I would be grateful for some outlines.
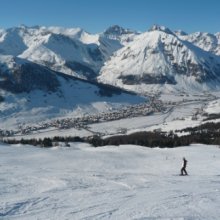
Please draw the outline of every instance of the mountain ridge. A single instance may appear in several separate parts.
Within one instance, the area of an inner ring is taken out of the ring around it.
[[[196,78],[196,84],[208,83],[210,79],[218,81],[219,69],[219,59],[220,37],[219,33],[213,34],[199,32],[191,34],[188,34],[182,31],[173,31],[164,26],[154,25],[147,31],[142,33],[121,27],[117,25],[112,25],[101,33],[97,34],[91,34],[80,28],[49,27],[39,26],[28,27],[22,24],[22,26],[11,28],[5,30],[1,29],[0,33],[0,62],[4,64],[4,58],[1,62],[1,57],[6,56],[16,57],[24,61],[32,62],[50,69],[56,72],[61,72],[65,74],[92,81],[98,81],[118,86],[123,87],[117,83],[108,81],[108,78],[115,77],[114,72],[112,75],[110,66],[114,69],[121,69],[116,71],[120,76],[118,79],[124,80],[125,84],[134,84],[139,81],[141,81],[148,85],[154,84],[169,85],[177,85],[177,78],[190,77],[190,81],[194,80],[193,77]],[[123,65],[131,66],[127,70]],[[127,79],[123,79],[123,75],[128,75]],[[105,71],[109,71],[109,73],[104,74]],[[122,74],[125,70],[126,74]],[[129,87],[124,87],[129,90]],[[136,90],[130,89],[136,92]]]

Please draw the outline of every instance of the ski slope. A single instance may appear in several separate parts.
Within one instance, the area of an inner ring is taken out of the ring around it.
[[[29,146],[15,145],[17,146],[0,145],[0,220],[7,220],[32,220],[88,219],[164,219],[168,220],[219,219],[220,213],[220,150],[218,146],[193,145],[188,147],[169,149],[153,149],[136,146],[111,146],[99,148],[93,148],[86,144],[73,143],[70,148],[59,147],[46,149]],[[183,177],[178,175],[180,171],[183,155],[189,161],[187,169],[189,176]]]

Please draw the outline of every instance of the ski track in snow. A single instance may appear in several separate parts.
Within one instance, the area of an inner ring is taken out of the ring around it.
[[[219,171],[220,163],[219,159],[220,153],[219,147],[215,146],[195,145],[172,149],[153,149],[135,146],[111,146],[99,148],[93,148],[86,144],[73,143],[70,148],[57,147],[49,149],[45,149],[29,146],[15,145],[17,146],[0,145],[0,219],[20,219],[24,220],[41,219],[134,219],[142,220],[149,219],[182,219],[186,220],[197,219],[219,219],[220,213],[220,175]],[[185,177],[179,175],[183,155],[188,159],[189,165],[187,169],[190,175]]]

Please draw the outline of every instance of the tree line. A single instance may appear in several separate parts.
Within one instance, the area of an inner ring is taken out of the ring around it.
[[[58,146],[59,142],[63,142],[68,147],[70,142],[83,142],[88,143],[95,147],[110,145],[126,145],[124,144],[138,145],[148,147],[159,147],[163,148],[166,147],[171,148],[181,146],[187,146],[193,143],[198,143],[210,145],[220,145],[220,123],[208,123],[192,128],[188,128],[181,130],[176,130],[176,132],[186,132],[189,134],[185,135],[179,136],[171,131],[167,133],[154,131],[155,132],[145,132],[147,131],[133,133],[128,135],[118,135],[106,138],[103,138],[97,135],[92,136],[88,137],[82,137],[74,136],[64,137],[56,136],[52,138],[36,139],[23,139],[19,140],[13,139],[5,139],[4,142],[10,144],[25,144],[43,147],[47,147]]]

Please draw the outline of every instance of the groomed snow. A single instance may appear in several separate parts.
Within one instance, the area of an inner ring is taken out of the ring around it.
[[[74,143],[70,148],[58,147],[49,149],[45,149],[29,146],[14,146],[0,145],[0,219],[32,220],[81,219],[167,219],[189,220],[198,219],[219,219],[220,213],[220,150],[218,146],[195,145],[172,149],[153,149],[136,146],[129,146],[93,148],[89,145]],[[179,175],[183,155],[190,162],[187,169],[190,175],[185,177]]]

